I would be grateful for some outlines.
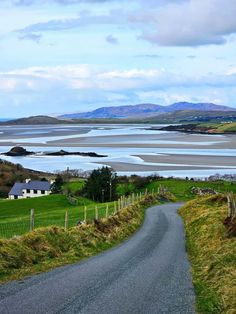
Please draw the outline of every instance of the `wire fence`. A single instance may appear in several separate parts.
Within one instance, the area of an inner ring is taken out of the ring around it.
[[[11,238],[15,236],[19,236],[24,234],[28,232],[42,227],[55,226],[62,227],[66,229],[73,227],[77,225],[87,223],[95,219],[97,219],[111,216],[123,208],[142,200],[149,192],[145,191],[125,197],[124,195],[116,201],[104,204],[98,204],[86,206],[78,206],[78,211],[76,207],[71,210],[62,210],[58,213],[50,213],[50,212],[46,215],[38,212],[33,209],[29,209],[29,215],[21,218],[18,216],[11,216],[10,221],[0,221],[0,238]],[[151,192],[154,194],[154,191]]]

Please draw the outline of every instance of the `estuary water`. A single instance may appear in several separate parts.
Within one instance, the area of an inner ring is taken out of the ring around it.
[[[53,152],[61,149],[71,152],[94,152],[101,155],[107,155],[107,157],[65,156],[60,157],[37,155],[30,155],[26,157],[9,157],[1,155],[2,159],[21,164],[25,167],[37,170],[52,172],[59,170],[72,169],[91,170],[106,165],[110,166],[119,174],[133,174],[146,175],[157,173],[164,176],[193,177],[205,177],[216,173],[227,174],[236,173],[236,135],[209,135],[187,134],[176,132],[169,132],[158,130],[164,125],[121,125],[71,125],[17,126],[0,126],[0,153],[6,152],[14,146],[24,146],[28,151],[41,152]]]

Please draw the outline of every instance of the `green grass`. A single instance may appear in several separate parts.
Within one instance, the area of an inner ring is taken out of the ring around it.
[[[149,184],[148,187],[149,192],[153,189],[155,190],[161,185],[168,188],[170,192],[174,194],[179,201],[184,201],[192,199],[194,196],[191,192],[192,187],[207,188],[211,188],[217,191],[222,192],[227,192],[231,191],[236,193],[236,183],[225,182],[223,181],[212,182],[198,181],[194,182],[189,180],[173,179],[162,179],[164,180],[155,181]]]
[[[212,129],[214,133],[228,133],[226,132],[232,133],[236,132],[236,122],[231,122],[233,123],[203,123],[198,125],[209,128],[211,131]]]
[[[35,209],[35,228],[53,225],[64,226],[64,222],[65,212],[68,211],[69,217],[69,226],[73,226],[84,219],[84,206],[86,205],[88,210],[87,214],[89,219],[94,218],[95,212],[95,206],[98,206],[99,212],[99,216],[103,217],[105,214],[106,204],[97,204],[92,201],[81,197],[77,197],[78,203],[76,206],[70,204],[66,196],[62,195],[51,195],[49,196],[31,199],[15,200],[0,200],[0,237],[10,238],[15,235],[21,235],[28,231],[30,227],[29,222],[30,210]],[[175,195],[178,201],[185,201],[195,197],[191,192],[191,187],[212,188],[221,192],[226,192],[231,191],[236,192],[236,184],[221,181],[217,182],[196,182],[177,179],[161,179],[163,180],[154,181],[147,185],[148,190],[151,192],[152,190],[157,191],[158,187],[161,185],[168,188],[171,193]],[[119,184],[117,191],[119,196],[122,195],[141,191],[136,189],[134,183],[130,183],[126,184]],[[84,181],[81,180],[68,183],[65,185],[74,193],[83,187]],[[114,208],[114,204],[112,202],[109,206],[109,213],[113,212]],[[141,190],[144,191],[145,187]]]
[[[64,184],[63,187],[64,188],[68,189],[72,194],[74,194],[79,191],[84,187],[85,181],[86,180],[81,180],[77,181],[72,181]]]
[[[120,196],[124,195],[128,195],[132,194],[135,190],[135,185],[132,183],[126,183],[124,184],[119,184],[117,188],[117,194]]]
[[[225,196],[221,195],[217,195],[198,198],[187,203],[180,211],[184,221],[187,238],[187,248],[192,268],[193,281],[197,298],[197,307],[198,313],[205,314],[225,314],[236,313],[236,238],[227,236],[226,229],[223,222],[227,215],[227,201]]]
[[[65,195],[51,195],[37,198],[16,200],[6,200],[0,202],[0,237],[10,238],[15,235],[20,235],[29,231],[30,223],[30,210],[35,209],[35,228],[55,225],[63,227],[64,225],[65,212],[68,211],[69,223],[69,227],[75,226],[78,221],[84,220],[84,206],[87,206],[87,218],[90,219],[94,218],[95,214],[95,206],[98,207],[100,217],[104,217],[106,208],[106,204],[97,204],[85,198],[78,197],[78,204],[75,206],[71,205]],[[112,202],[109,206],[109,213],[113,212],[114,208],[114,204]]]
[[[121,210],[116,214],[93,223],[87,224],[72,228],[66,231],[62,228],[53,226],[39,229],[19,237],[8,240],[4,239],[0,239],[0,282],[16,279],[18,280],[28,275],[37,273],[47,271],[58,266],[77,262],[85,258],[99,253],[120,243],[131,235],[141,224],[144,217],[145,209],[151,205],[158,202],[155,197],[149,196],[140,202]]]

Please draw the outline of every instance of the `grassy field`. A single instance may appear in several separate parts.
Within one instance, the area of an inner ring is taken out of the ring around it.
[[[205,123],[199,125],[207,128],[214,133],[235,133],[236,131],[236,122],[231,122],[233,123]]]
[[[85,181],[86,180],[80,179],[82,180],[74,181],[73,181],[66,183],[63,185],[63,189],[67,189],[69,192],[73,194],[79,191],[84,187]]]
[[[49,226],[51,225],[64,226],[65,211],[68,211],[69,222],[69,227],[76,225],[78,221],[82,221],[84,218],[84,206],[87,206],[87,216],[89,220],[95,217],[95,206],[98,206],[99,216],[104,217],[106,209],[106,204],[97,204],[85,198],[77,197],[78,203],[77,205],[71,205],[65,195],[51,195],[42,197],[30,199],[12,200],[5,200],[0,202],[0,237],[4,237],[8,238],[17,235],[23,234],[29,230],[30,224],[30,210],[35,209],[35,228]],[[108,205],[110,214],[114,209],[114,202]]]
[[[53,225],[64,226],[65,211],[68,211],[69,219],[69,227],[73,226],[84,219],[84,206],[87,206],[88,211],[87,212],[88,219],[94,218],[95,214],[95,206],[97,206],[99,211],[99,216],[104,217],[106,209],[106,204],[97,204],[90,200],[80,197],[76,197],[77,201],[77,205],[71,205],[66,196],[64,195],[50,195],[50,196],[31,199],[15,200],[0,200],[0,237],[10,238],[15,235],[21,235],[28,231],[30,227],[30,210],[35,209],[35,228]],[[184,201],[192,199],[194,196],[191,192],[192,187],[208,188],[212,188],[220,192],[225,192],[232,191],[236,193],[236,184],[225,182],[198,182],[176,179],[161,179],[163,180],[153,181],[141,189],[136,187],[133,183],[123,184],[119,184],[117,191],[119,196],[126,194],[143,191],[147,188],[151,192],[152,190],[157,191],[158,187],[162,186],[167,188],[171,193],[175,195],[178,201]],[[80,180],[65,184],[64,187],[75,193],[83,187],[84,181]],[[114,212],[114,203],[112,202],[109,206],[109,213]]]
[[[184,221],[187,238],[187,247],[192,267],[193,280],[197,297],[197,307],[198,313],[207,314],[232,314],[236,312],[236,238],[227,236],[226,229],[223,222],[227,215],[227,201],[225,197],[221,195],[204,197],[193,200],[186,204],[180,211]]]
[[[228,192],[232,191],[232,192],[236,193],[236,183],[225,182],[223,181],[212,182],[202,181],[198,181],[194,182],[190,180],[170,179],[162,179],[164,180],[160,180],[152,182],[147,186],[148,190],[152,190],[153,188],[155,191],[158,187],[163,186],[169,189],[170,192],[174,194],[179,201],[186,201],[191,199],[195,196],[190,192],[193,187],[206,188],[211,188],[219,192]]]

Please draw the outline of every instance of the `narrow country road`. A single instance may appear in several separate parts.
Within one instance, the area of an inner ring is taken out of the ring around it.
[[[195,313],[194,307],[195,297],[189,270],[190,266],[186,256],[184,229],[181,219],[176,212],[182,204],[166,204],[149,208],[146,213],[145,221],[140,230],[127,241],[121,245],[104,253],[80,263],[59,268],[46,273],[28,278],[20,282],[13,282],[0,286],[0,314],[56,313],[111,314],[142,314],[157,313],[180,314]]]

